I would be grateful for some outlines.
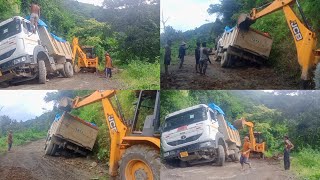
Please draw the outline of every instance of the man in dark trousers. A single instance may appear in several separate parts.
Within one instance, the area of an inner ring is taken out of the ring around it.
[[[178,58],[180,59],[180,64],[179,69],[181,69],[183,65],[184,61],[184,58],[186,54],[186,48],[187,50],[186,43],[184,42],[182,42],[179,49],[179,54]]]
[[[30,17],[30,21],[33,26],[32,25],[33,33],[35,33],[38,28],[38,21],[40,17],[40,7],[37,3],[36,1],[33,1],[31,5],[30,6],[30,10],[31,14]]]
[[[171,47],[172,41],[170,40],[168,40],[166,45],[165,46],[165,51],[164,60],[165,70],[165,74],[167,77],[169,73],[168,70],[168,66],[170,65],[171,59]]]
[[[10,151],[12,147],[13,141],[13,137],[11,129],[8,134],[7,142],[8,144],[8,151]]]
[[[284,135],[284,146],[285,144],[284,153],[284,166],[285,170],[290,170],[290,152],[294,147],[294,146],[289,139],[290,138],[286,135],[285,137]]]
[[[201,75],[205,75],[206,74],[206,70],[208,65],[209,57],[209,51],[207,47],[206,46],[206,42],[204,42],[203,41],[202,46],[200,49],[200,73]]]
[[[200,67],[200,42],[197,42],[196,44],[197,46],[195,50],[195,55],[196,63],[195,70],[196,68],[196,73],[199,73]]]

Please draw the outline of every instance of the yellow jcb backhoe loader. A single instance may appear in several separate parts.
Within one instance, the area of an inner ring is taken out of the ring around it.
[[[86,69],[91,71],[96,72],[98,65],[98,57],[96,57],[94,51],[94,47],[90,46],[84,46],[80,47],[78,38],[75,37],[72,42],[72,61],[75,67],[75,71],[78,72],[82,69]],[[76,63],[76,57],[78,57],[77,64]]]
[[[248,29],[256,20],[279,10],[283,10],[289,27],[294,39],[297,51],[298,61],[302,69],[301,80],[302,78],[302,88],[306,89],[311,79],[310,75],[310,71],[317,65],[317,69],[315,74],[315,78],[316,88],[320,88],[320,65],[318,63],[320,56],[320,49],[316,49],[317,42],[317,38],[316,34],[308,23],[300,5],[298,0],[274,0],[274,1],[266,5],[259,8],[255,8],[251,11],[250,15],[245,14],[241,14],[238,20],[238,27],[242,29]],[[298,17],[292,8],[295,2],[297,6],[302,18],[302,22]]]
[[[115,177],[119,175],[121,180],[159,180],[160,178],[160,137],[159,129],[160,125],[160,116],[159,112],[160,100],[160,91],[138,91],[137,95],[138,99],[135,110],[133,120],[129,122],[125,121],[121,108],[114,90],[107,90],[105,91],[97,91],[88,96],[83,98],[77,97],[73,100],[69,98],[64,98],[60,101],[59,108],[65,111],[69,111],[72,109],[79,108],[100,101],[103,106],[104,113],[108,127],[111,141],[110,146],[109,172],[110,176]],[[143,119],[139,118],[139,113],[142,107],[152,109],[154,113],[147,116]],[[113,107],[111,100],[113,96],[115,99],[117,109]],[[155,103],[152,107],[144,105],[143,102]],[[143,130],[141,131],[139,125],[142,119],[144,121]]]
[[[249,134],[248,134],[251,146],[251,152],[254,152],[251,154],[259,154],[261,158],[264,158],[265,148],[265,142],[262,141],[262,133],[260,132],[254,132],[253,128],[254,126],[254,124],[253,123],[246,120],[245,118],[241,118],[241,119],[235,121],[233,124],[238,130],[243,129],[244,126],[248,126],[249,130]]]

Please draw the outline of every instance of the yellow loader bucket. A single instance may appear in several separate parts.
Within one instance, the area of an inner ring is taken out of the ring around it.
[[[254,22],[255,24],[255,21],[251,19],[249,15],[247,14],[242,14],[244,13],[240,14],[240,16],[239,16],[237,24],[240,29],[245,30],[249,30],[249,28]]]

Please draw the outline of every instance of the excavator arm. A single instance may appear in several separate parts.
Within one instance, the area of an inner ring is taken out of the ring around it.
[[[61,100],[59,105],[61,109],[65,110],[66,109],[74,109],[89,105],[93,103],[101,101],[103,106],[104,113],[108,127],[110,135],[111,142],[110,146],[109,173],[112,176],[116,176],[118,172],[119,162],[123,153],[122,142],[124,138],[129,132],[129,128],[123,122],[121,117],[119,117],[116,111],[112,106],[110,98],[116,95],[114,90],[107,90],[105,91],[96,91],[88,96],[83,98],[77,97],[73,99],[68,98],[64,98]]]
[[[297,0],[275,0],[267,6],[260,10],[254,8],[251,12],[249,17],[245,15],[240,15],[238,22],[238,27],[242,29],[246,29],[258,19],[277,11],[282,9],[283,10],[290,30],[293,36],[295,43],[298,57],[298,61],[302,69],[301,79],[305,82],[310,80],[309,70],[316,65],[317,61],[316,56],[320,56],[320,50],[316,48],[317,40],[316,33],[312,31],[310,26],[307,22],[302,10]],[[303,21],[301,21],[291,7],[295,3],[296,3],[301,14]]]
[[[74,65],[74,63],[75,59],[77,54],[78,54],[80,59],[78,61],[78,65],[80,68],[80,62],[83,62],[85,65],[85,67],[88,67],[88,61],[86,60],[87,58],[85,53],[83,52],[78,43],[78,38],[74,38],[72,44],[72,55],[73,59],[72,60]]]

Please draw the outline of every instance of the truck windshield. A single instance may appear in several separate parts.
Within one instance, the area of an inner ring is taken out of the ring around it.
[[[164,131],[168,131],[182,126],[191,124],[202,121],[207,119],[207,117],[206,108],[202,107],[203,108],[199,108],[189,111],[173,116],[166,119],[165,122],[163,129]]]
[[[8,23],[1,26],[0,27],[0,41],[1,41],[12,36],[21,32],[21,24],[19,19],[14,19],[14,20]]]

